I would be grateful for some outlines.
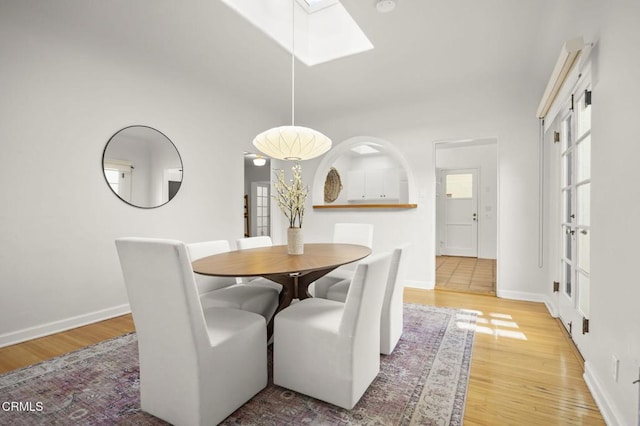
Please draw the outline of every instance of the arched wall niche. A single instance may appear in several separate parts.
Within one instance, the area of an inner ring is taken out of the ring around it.
[[[349,171],[368,168],[373,169],[397,169],[400,189],[398,199],[383,201],[381,205],[389,202],[389,206],[400,204],[404,205],[416,203],[415,184],[412,171],[408,163],[397,147],[384,139],[368,136],[354,136],[338,144],[323,157],[316,171],[313,182],[312,200],[314,207],[318,207],[338,205],[352,205],[356,208],[359,203],[347,200],[347,187],[349,183]],[[343,187],[341,193],[333,203],[325,202],[324,195],[325,180],[332,168],[336,169],[341,176]],[[359,154],[354,150],[367,146],[375,148],[379,152],[366,154]],[[377,204],[381,201],[373,201]]]

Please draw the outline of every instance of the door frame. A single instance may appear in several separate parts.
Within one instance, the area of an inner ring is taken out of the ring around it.
[[[428,260],[433,262],[432,266],[433,276],[433,286],[435,287],[436,266],[435,261],[435,256],[440,255],[438,239],[439,233],[438,227],[437,196],[437,186],[438,171],[437,162],[437,148],[442,145],[473,146],[487,144],[487,142],[495,146],[496,170],[496,193],[495,204],[496,228],[495,232],[496,240],[496,295],[499,296],[501,277],[500,267],[501,251],[500,237],[501,209],[501,192],[500,171],[501,167],[500,148],[500,142],[498,137],[483,137],[485,138],[467,139],[434,140],[432,144],[432,156],[433,172],[432,176],[433,182],[433,195],[431,201],[433,208],[432,214],[434,218],[433,222],[434,248],[434,258]]]

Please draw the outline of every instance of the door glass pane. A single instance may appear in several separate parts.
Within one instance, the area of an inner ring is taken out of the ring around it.
[[[577,245],[578,243],[578,267],[582,269],[584,272],[589,273],[590,271],[590,231],[586,229],[579,229],[578,232]]]
[[[578,99],[578,137],[583,135],[591,129],[591,105],[585,105],[585,97],[584,92]]]
[[[564,157],[565,160],[564,169],[565,170],[564,177],[565,178],[564,183],[566,185],[571,185],[573,181],[573,151],[568,151]]]
[[[579,182],[590,178],[591,156],[591,140],[590,135],[578,144],[577,149],[577,153],[576,178],[577,182]]]
[[[572,292],[571,265],[565,263],[564,274],[565,285],[564,289],[565,293],[568,297],[572,297]]]
[[[572,135],[571,130],[571,116],[570,116],[566,118],[562,125],[562,139],[561,137],[562,145],[562,150],[563,152],[569,148],[572,143],[572,138],[571,140]]]
[[[116,194],[118,193],[119,179],[120,172],[118,170],[108,169],[104,168],[104,174],[106,178],[108,183]]]
[[[255,211],[256,217],[256,235],[260,236],[269,235],[269,185],[257,184],[256,189]]]
[[[447,198],[472,198],[473,194],[473,174],[447,174],[446,177],[445,190]]]
[[[589,310],[590,300],[589,302],[590,288],[590,278],[585,275],[579,272],[577,276],[578,303],[578,307],[580,311],[584,317],[589,318],[590,314]]]
[[[586,183],[577,187],[577,223],[580,225],[590,226],[590,183]]]
[[[573,218],[572,217],[573,213],[572,208],[572,199],[571,195],[572,191],[569,189],[563,191],[563,199],[564,197],[563,206],[563,221],[566,222],[571,222]]]

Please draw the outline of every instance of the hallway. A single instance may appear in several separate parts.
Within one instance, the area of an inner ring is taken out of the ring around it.
[[[482,259],[467,257],[445,256],[436,256],[436,289],[492,295],[496,295],[496,259]]]

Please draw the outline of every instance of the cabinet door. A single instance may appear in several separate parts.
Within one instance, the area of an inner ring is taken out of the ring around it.
[[[397,200],[399,197],[399,178],[397,170],[393,169],[382,169],[378,170],[371,170],[366,172],[365,183],[365,194],[367,200],[377,200],[381,201],[388,200]]]
[[[386,170],[370,170],[366,172],[365,181],[365,199],[370,200],[383,200],[385,197],[385,186]]]
[[[390,169],[386,171],[384,179],[384,189],[383,193],[385,199],[394,200],[398,200],[400,197],[400,188],[399,173],[397,169]]]
[[[348,173],[347,192],[348,200],[353,201],[361,201],[365,199],[365,171],[349,171]]]

